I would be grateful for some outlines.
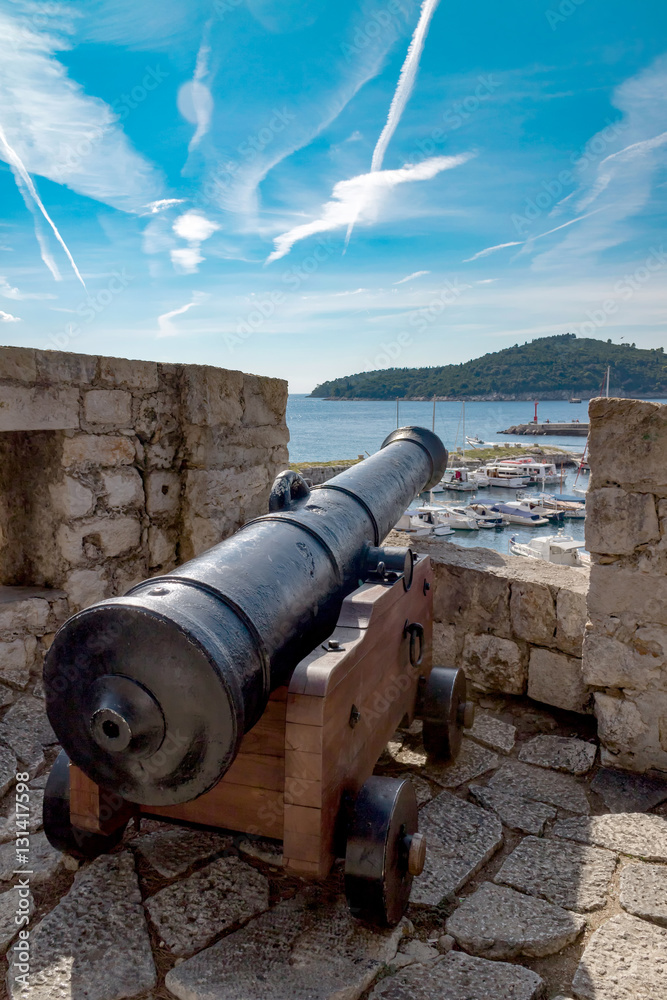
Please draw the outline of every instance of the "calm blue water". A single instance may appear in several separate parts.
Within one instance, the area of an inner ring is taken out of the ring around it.
[[[396,403],[388,401],[332,401],[308,398],[304,395],[290,395],[287,408],[287,421],[291,437],[289,448],[291,461],[322,461],[353,458],[366,452],[372,454],[378,450],[384,439],[396,426]],[[476,435],[487,441],[521,440],[530,445],[546,448],[553,445],[581,453],[585,444],[585,437],[507,437],[497,432],[510,426],[531,421],[534,414],[534,403],[527,402],[470,402],[465,404],[465,427],[467,435]],[[506,552],[510,535],[516,535],[519,541],[527,541],[536,536],[554,534],[558,528],[550,525],[529,529],[514,525],[499,530],[457,531],[446,539],[465,546],[482,546]],[[462,405],[457,402],[437,402],[435,429],[449,450],[462,445]],[[584,423],[587,419],[587,403],[570,404],[566,401],[552,401],[539,404],[538,415],[539,421],[570,421],[576,416]],[[415,424],[432,428],[433,403],[408,401],[399,403],[399,425]],[[479,501],[515,499],[515,491],[492,488],[478,490]],[[578,540],[584,538],[584,521],[564,521],[564,532]],[[446,493],[437,495],[437,500],[459,504],[468,502],[474,494]],[[569,470],[564,479],[563,492],[570,493],[576,473]],[[547,486],[547,491],[560,492],[560,484]],[[581,476],[578,485],[585,485],[586,476]]]

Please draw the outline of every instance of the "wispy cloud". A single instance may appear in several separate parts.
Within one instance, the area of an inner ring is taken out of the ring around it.
[[[471,257],[463,260],[463,262],[471,262],[480,258],[485,257],[499,250],[509,247],[522,245],[524,241],[512,241],[509,242],[485,248],[475,254]]]
[[[421,270],[410,274],[403,278],[393,283],[395,285],[400,285],[407,282],[411,281],[419,277],[431,274],[431,270]]]
[[[194,307],[198,305],[207,297],[205,293],[194,292],[192,300],[184,305],[178,308],[158,316],[158,328],[157,339],[173,336],[177,336],[180,332],[177,327],[173,324],[172,320],[176,317],[184,314]]]
[[[195,131],[188,146],[188,152],[192,152],[209,130],[214,104],[211,91],[204,81],[209,72],[208,62],[211,50],[209,40],[211,20],[204,27],[202,40],[198,52],[192,80],[182,85],[178,92],[177,103],[178,109],[185,119],[196,126]]]
[[[157,214],[170,208],[183,203],[185,199],[174,199],[159,199],[142,206],[148,211],[140,213],[143,215]]]
[[[331,199],[323,206],[320,218],[296,227],[274,239],[274,250],[267,259],[267,264],[286,255],[297,242],[313,235],[342,228],[354,220],[375,221],[386,198],[398,186],[405,183],[431,179],[441,172],[461,165],[471,159],[471,154],[462,154],[457,156],[435,157],[427,159],[416,165],[408,164],[398,169],[373,172],[357,176],[337,183],[332,192]]]
[[[69,250],[55,224],[47,212],[21,159],[9,143],[1,125],[0,127],[0,148],[4,150],[6,159],[11,168],[24,199],[26,191],[51,228],[56,238],[61,245],[68,259],[77,278],[85,289],[85,283]],[[46,251],[38,234],[38,238],[42,251],[42,258],[47,265],[56,280],[60,280],[60,275],[50,254]]]
[[[17,301],[21,301],[31,299],[41,300],[48,299],[56,299],[55,295],[47,293],[28,293],[20,291],[18,288],[11,285],[5,276],[0,275],[0,296]]]
[[[10,323],[21,322],[20,318],[13,315],[2,310],[0,310],[0,322],[5,323]]]
[[[178,217],[173,224],[172,229],[177,236],[187,241],[189,246],[185,248],[170,249],[170,257],[175,268],[182,273],[196,273],[198,266],[204,259],[200,251],[201,243],[210,238],[221,227],[200,212],[191,210]]]

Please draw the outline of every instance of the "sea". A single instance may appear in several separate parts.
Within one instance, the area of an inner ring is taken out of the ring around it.
[[[530,422],[534,417],[534,403],[529,401],[479,402],[436,402],[434,424],[433,403],[428,401],[399,401],[398,409],[395,401],[326,400],[293,393],[288,399],[287,422],[290,433],[289,453],[291,462],[328,462],[370,455],[379,449],[386,436],[398,426],[417,425],[435,429],[450,452],[463,445],[463,424],[465,420],[465,434],[493,442],[519,441],[548,450],[550,446],[562,447],[581,455],[587,438],[571,436],[509,436],[498,433],[514,425]],[[457,531],[443,539],[464,546],[480,546],[507,553],[510,535],[522,543],[540,535],[554,534],[557,529],[553,524],[529,529],[513,524],[497,530]],[[578,405],[564,401],[545,401],[538,404],[538,420],[554,422],[587,421],[587,400]],[[515,499],[516,491],[489,487],[477,490],[479,500]],[[577,469],[567,469],[561,490],[560,482],[546,487],[548,492],[570,494],[576,481]],[[563,524],[564,534],[584,542],[584,520],[566,520]],[[439,502],[466,503],[476,494],[446,492],[435,496]],[[587,474],[581,473],[577,482],[577,487],[586,488]]]

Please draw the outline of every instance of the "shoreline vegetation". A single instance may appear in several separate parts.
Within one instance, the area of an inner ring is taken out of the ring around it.
[[[648,350],[637,349],[634,344],[619,344],[565,334],[544,338],[507,348],[461,364],[422,368],[392,368],[360,373],[324,382],[314,388],[308,397],[330,400],[365,401],[400,400],[404,401],[485,402],[525,401],[534,399],[560,401],[575,397],[586,400],[600,395],[608,366],[611,371],[611,395],[620,395],[626,398],[667,398],[667,358],[662,347]]]
[[[578,465],[581,453],[573,452],[561,447],[552,446],[547,449],[539,446],[534,447],[527,444],[519,448],[508,446],[499,446],[482,449],[465,448],[465,464],[483,464],[489,461],[530,456],[547,461],[553,461],[557,464],[561,464],[558,460],[562,458],[562,465]],[[315,469],[335,467],[349,467],[358,463],[361,458],[321,461],[303,461],[290,463],[289,468],[300,473],[305,469]],[[461,449],[449,452],[449,467],[454,467],[464,459]]]

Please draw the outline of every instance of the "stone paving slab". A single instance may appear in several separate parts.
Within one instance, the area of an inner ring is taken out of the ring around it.
[[[607,808],[611,813],[634,812],[645,812],[667,800],[667,780],[663,779],[610,768],[600,768],[591,782],[591,790],[601,796]]]
[[[587,912],[603,908],[606,904],[610,886],[617,862],[616,856],[612,852],[598,848],[530,836],[525,838],[505,861],[494,878],[495,882],[511,886],[525,893],[540,897],[569,910]]]
[[[17,771],[17,759],[14,753],[7,747],[0,745],[0,797],[4,796],[11,786],[14,784]]]
[[[311,1000],[355,1000],[368,988],[383,965],[393,960],[404,929],[402,925],[387,931],[374,930],[353,919],[344,900],[328,898],[316,890],[308,890],[289,900],[282,902],[237,931],[172,969],[166,976],[166,988],[180,1000]]]
[[[24,866],[31,870],[30,880],[31,886],[37,886],[46,882],[56,874],[63,866],[64,855],[52,848],[43,831],[30,836],[29,857],[29,863]],[[0,846],[0,881],[15,881],[14,871],[18,870],[16,854],[16,842],[10,842]]]
[[[34,833],[42,826],[44,789],[31,789],[30,793],[29,814],[22,814],[21,818],[27,818],[28,824],[28,830],[30,834]],[[0,844],[4,844],[8,842],[15,842],[17,836],[16,821],[16,812],[14,808],[6,819],[0,821]]]
[[[520,761],[545,768],[572,773],[578,776],[587,773],[594,764],[597,751],[597,745],[580,739],[546,735],[538,735],[523,746],[520,751],[518,757]]]
[[[39,699],[29,696],[24,696],[9,709],[0,723],[0,737],[29,768],[36,768],[43,760],[42,747],[57,744],[57,739],[48,721],[43,702]]]
[[[537,974],[520,966],[473,957],[461,952],[452,952],[426,965],[411,966],[394,976],[381,980],[370,996],[370,1000],[540,1000],[543,996],[543,982]]]
[[[492,715],[477,711],[472,728],[467,731],[467,735],[488,748],[507,754],[511,752],[515,744],[516,727],[499,719]]]
[[[500,761],[496,754],[479,745],[472,740],[464,738],[462,742],[460,751],[456,759],[450,763],[441,764],[429,760],[424,769],[424,774],[445,788],[454,788],[475,778],[497,767]]]
[[[196,862],[205,860],[218,853],[229,850],[233,844],[233,837],[205,831],[165,826],[165,828],[138,836],[132,840],[132,847],[138,849],[152,867],[166,878],[171,878],[183,873]]]
[[[576,817],[558,821],[554,826],[552,832],[553,836],[588,844],[592,844],[625,854],[642,858],[649,861],[667,861],[667,820],[660,816],[637,813],[617,813],[585,818]]]
[[[620,904],[627,912],[660,925],[667,927],[667,867],[644,863],[630,863],[621,870],[620,891]]]
[[[488,786],[528,800],[548,803],[571,812],[587,816],[590,812],[590,806],[584,789],[573,776],[550,771],[543,768],[516,761],[507,761],[490,779]]]
[[[478,804],[496,813],[504,825],[531,834],[539,835],[543,833],[547,822],[556,818],[557,812],[556,808],[545,803],[531,801],[489,786],[485,786],[471,784],[468,790]]]
[[[627,914],[621,914],[613,917],[594,932],[584,952],[572,984],[575,995],[583,1000],[663,1000],[667,995],[667,930]]]
[[[475,955],[491,959],[508,959],[520,956],[539,957],[554,954],[574,941],[585,927],[585,919],[563,908],[503,886],[485,883],[475,892],[466,898],[447,921],[446,928],[462,948]]]
[[[30,975],[28,988],[24,990],[10,969],[7,977],[8,991],[12,1000],[53,1000],[57,998],[74,998],[84,1000],[119,1000],[133,997],[156,986],[156,974],[133,857],[127,850],[119,854],[100,857],[78,873],[68,894],[30,932]]]
[[[13,888],[0,894],[0,955],[4,953],[13,940],[18,934],[21,926],[16,924],[17,907],[19,899],[16,889]],[[35,907],[31,893],[28,898],[28,914],[32,916]]]
[[[419,828],[427,840],[426,864],[422,875],[414,879],[410,902],[419,905],[436,905],[444,898],[452,897],[490,858],[503,843],[502,824],[493,814],[444,791],[419,811]]]
[[[219,859],[185,879],[166,887],[148,899],[144,904],[159,935],[173,954],[182,957],[191,955],[208,945],[212,939],[234,924],[244,923],[269,907],[269,881],[255,869],[236,857]]]
[[[237,843],[238,851],[242,854],[249,857],[253,857],[265,863],[274,867],[282,867],[283,863],[283,849],[282,841],[278,841],[255,837],[250,838],[245,838]]]

